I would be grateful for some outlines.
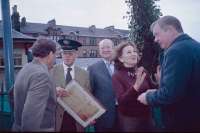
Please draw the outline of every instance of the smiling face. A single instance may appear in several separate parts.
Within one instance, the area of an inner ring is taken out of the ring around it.
[[[137,53],[135,48],[133,46],[129,45],[125,46],[122,50],[122,54],[119,58],[119,59],[123,64],[125,67],[134,67],[138,62],[138,53]]]
[[[110,60],[112,58],[113,50],[114,45],[112,41],[108,39],[104,39],[106,40],[102,40],[99,44],[99,52],[101,57],[107,60]]]

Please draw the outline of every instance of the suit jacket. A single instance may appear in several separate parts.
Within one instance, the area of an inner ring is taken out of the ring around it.
[[[104,129],[113,127],[115,119],[116,112],[115,101],[115,97],[114,92],[112,88],[112,81],[111,76],[108,71],[104,62],[102,61],[98,61],[98,62],[88,67],[89,74],[91,86],[92,91],[93,95],[97,98],[106,109],[106,113],[104,113],[98,120],[97,118],[96,125],[95,123],[96,128],[104,130]]]
[[[74,67],[74,71],[75,75],[74,76],[76,81],[85,89],[89,92],[91,89],[90,90],[89,76],[88,72],[76,66]],[[56,84],[56,88],[57,87],[61,86],[59,87],[65,88],[66,84],[64,74],[64,69],[62,64],[59,64],[55,65],[53,69],[52,68],[51,73],[54,78]],[[64,113],[64,109],[58,104],[57,103],[56,116],[56,131],[60,131],[62,123]],[[78,123],[77,122],[77,126],[78,130],[82,130],[84,129],[80,129],[80,127]]]
[[[49,74],[47,66],[43,64],[39,63],[39,61],[35,59],[30,63],[26,64],[20,71],[17,76],[14,86],[14,118],[13,131],[55,131],[55,119],[56,99],[56,94],[55,85],[52,80],[52,79]]]
[[[194,40],[187,35],[183,34],[176,38],[170,47],[165,51],[163,60],[161,68],[161,73],[160,88],[155,92],[147,93],[147,101],[150,105],[155,106],[161,106],[161,110],[163,115],[163,122],[167,130],[184,131],[190,131],[194,130],[199,131],[200,129],[199,122],[200,124],[200,107],[198,101],[200,101],[200,43]]]

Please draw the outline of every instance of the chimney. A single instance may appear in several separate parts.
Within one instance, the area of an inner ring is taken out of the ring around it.
[[[115,26],[109,26],[104,28],[104,29],[108,30],[112,32],[113,32],[115,28],[113,27]]]
[[[47,25],[48,23],[48,27],[50,27],[54,29],[56,26],[56,21],[57,20],[53,19],[49,21],[48,21]]]
[[[12,11],[13,11],[11,16],[12,24],[12,28],[15,29],[15,30],[20,32],[20,16],[17,10],[17,5],[15,5],[12,7]]]
[[[12,8],[13,14],[16,13],[17,13],[17,5],[14,5]]]
[[[96,28],[96,26],[95,25],[91,25],[89,28],[89,31],[94,32],[95,32]]]
[[[23,17],[21,20],[21,24],[22,28],[24,26],[26,26],[26,17]]]

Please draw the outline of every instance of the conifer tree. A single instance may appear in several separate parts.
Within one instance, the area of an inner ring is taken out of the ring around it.
[[[160,50],[158,45],[154,42],[154,38],[153,35],[150,30],[150,25],[162,15],[160,11],[159,5],[158,7],[156,4],[156,2],[160,0],[125,0],[129,8],[129,11],[127,11],[127,15],[126,18],[128,18],[129,24],[130,33],[129,35],[129,39],[134,42],[137,46],[141,55],[141,59],[139,63],[139,65],[141,65],[143,66],[151,73],[155,72],[156,68],[156,66],[158,63],[158,58],[159,52]]]

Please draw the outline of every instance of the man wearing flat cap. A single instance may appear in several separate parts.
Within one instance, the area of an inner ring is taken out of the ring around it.
[[[89,74],[85,70],[80,68],[80,67],[74,65],[74,63],[76,59],[78,56],[78,48],[83,45],[77,41],[72,40],[68,39],[62,39],[57,42],[61,45],[61,47],[62,63],[58,64],[55,65],[51,71],[52,76],[53,75],[55,83],[56,81],[57,96],[67,96],[67,91],[64,89],[69,82],[73,79],[77,81],[82,87],[88,91],[90,91]],[[58,104],[57,103],[56,116],[56,131],[64,131],[79,132],[83,132],[84,130],[84,128],[79,124]]]

